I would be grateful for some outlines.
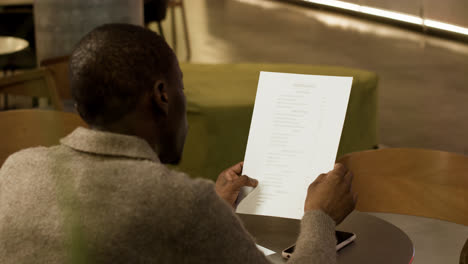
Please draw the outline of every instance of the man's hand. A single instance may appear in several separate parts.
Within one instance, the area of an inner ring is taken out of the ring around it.
[[[349,171],[341,164],[336,164],[333,170],[326,174],[321,174],[309,187],[307,197],[305,203],[305,211],[316,210],[321,210],[330,216],[335,221],[337,225],[343,221],[345,217],[353,211],[356,203],[357,197],[352,190],[352,184],[353,174]]]
[[[215,189],[218,195],[234,207],[234,204],[239,194],[241,188],[245,186],[254,187],[258,186],[258,180],[252,179],[245,175],[241,175],[243,166],[243,162],[241,162],[225,170],[219,175],[215,185]]]

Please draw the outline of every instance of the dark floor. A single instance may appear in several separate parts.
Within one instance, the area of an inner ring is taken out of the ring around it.
[[[274,1],[262,0],[191,0],[186,1],[194,62],[218,63],[229,62],[265,62],[334,65],[366,69],[378,73],[380,78],[379,91],[379,122],[380,144],[392,147],[411,147],[435,149],[468,154],[468,68],[468,45],[425,35],[391,26],[338,14]],[[179,41],[177,52],[182,60],[185,56],[182,40],[182,30],[178,29]],[[165,27],[170,41],[170,28],[166,23]]]

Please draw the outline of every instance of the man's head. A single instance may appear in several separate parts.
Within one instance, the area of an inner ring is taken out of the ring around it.
[[[185,109],[185,97],[183,91],[182,76],[176,57],[165,41],[155,33],[145,28],[126,24],[109,24],[98,27],[86,35],[79,43],[71,55],[70,64],[70,74],[72,95],[76,103],[77,109],[82,118],[93,128],[113,132],[134,135],[144,138],[150,143],[159,156],[162,162],[169,163],[177,163],[181,157],[187,129],[187,125]]]

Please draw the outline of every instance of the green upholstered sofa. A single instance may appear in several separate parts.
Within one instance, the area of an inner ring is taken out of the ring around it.
[[[187,99],[187,105],[189,128],[182,163],[176,168],[187,173],[193,177],[202,177],[214,180],[222,170],[242,160],[244,156],[255,99],[257,84],[260,71],[266,71],[321,75],[354,76],[349,104],[339,148],[338,157],[351,152],[371,149],[378,145],[377,134],[377,75],[371,72],[355,69],[336,67],[278,64],[180,64],[184,77],[185,92]]]

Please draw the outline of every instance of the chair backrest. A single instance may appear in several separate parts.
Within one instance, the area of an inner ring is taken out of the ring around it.
[[[70,82],[69,77],[69,62],[70,56],[63,56],[42,60],[40,63],[41,66],[49,69],[51,73],[57,87],[57,91],[59,96],[62,100],[68,100],[72,99],[71,92]]]
[[[37,68],[39,69],[29,70],[21,73],[6,77],[0,78],[0,93],[7,94],[28,96],[35,97],[45,97],[50,99],[52,104],[56,110],[63,110],[63,105],[57,94],[55,82],[50,71],[44,68]]]
[[[0,167],[8,156],[22,149],[38,146],[50,146],[59,144],[59,140],[74,130],[78,126],[87,127],[86,123],[76,114],[64,112],[43,110],[13,110],[9,111],[0,112],[0,132],[2,136],[0,138]]]
[[[468,264],[468,238],[462,250],[460,258],[460,264]]]
[[[389,148],[377,150],[350,153],[340,158],[338,162],[342,163],[354,173],[353,184],[353,189],[357,192],[359,197],[356,206],[356,210],[370,212],[380,212],[420,216],[444,220],[463,225],[468,225],[466,190],[468,190],[468,179],[465,175],[468,170],[468,156],[447,152],[421,149],[399,148]]]

